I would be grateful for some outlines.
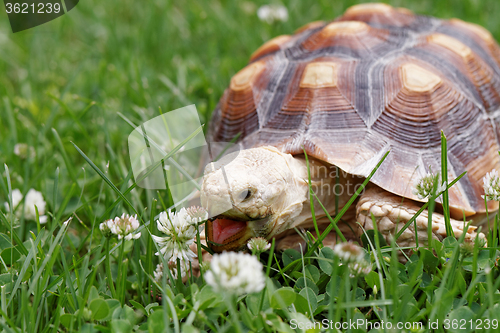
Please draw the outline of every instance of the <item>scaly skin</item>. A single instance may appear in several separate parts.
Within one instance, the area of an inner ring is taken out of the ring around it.
[[[373,229],[373,221],[371,215],[373,215],[377,224],[378,229],[385,237],[389,242],[391,236],[403,228],[403,227],[416,213],[420,208],[414,201],[402,198],[383,190],[379,188],[374,187],[367,190],[358,202],[356,210],[357,220],[365,229]],[[418,235],[419,245],[428,245],[428,213],[425,209],[416,219],[416,231]],[[434,212],[432,215],[432,239],[441,240],[446,237],[446,231],[444,215]],[[397,241],[398,245],[402,247],[416,247],[415,232],[415,226],[413,222],[402,234]],[[450,220],[454,236],[458,238],[463,234],[467,223],[451,218]],[[476,237],[476,226],[470,226],[466,231],[465,242],[473,242]],[[478,233],[479,239],[485,240],[484,233]],[[363,232],[359,228],[358,235]]]

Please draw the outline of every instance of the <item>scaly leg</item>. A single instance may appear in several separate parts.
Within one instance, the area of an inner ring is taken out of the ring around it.
[[[357,205],[356,214],[356,219],[365,230],[373,229],[373,224],[371,214],[374,214],[378,229],[390,244],[390,237],[402,229],[405,224],[413,217],[420,208],[414,201],[402,198],[379,188],[368,188],[361,197]],[[416,219],[416,225],[417,229],[415,233],[415,226],[412,222],[398,239],[397,244],[402,247],[416,247],[415,234],[418,234],[419,245],[424,245],[428,244],[428,213],[425,209]],[[445,221],[443,215],[438,213],[432,213],[432,238],[441,241],[446,235]],[[466,224],[462,221],[450,219],[453,232],[455,237],[459,238],[464,232]],[[477,226],[469,226],[465,236],[465,242],[475,242]],[[479,233],[479,239],[485,239],[484,233]],[[364,233],[360,227],[358,235]]]

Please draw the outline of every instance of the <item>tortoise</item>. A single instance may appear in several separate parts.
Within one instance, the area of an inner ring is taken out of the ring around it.
[[[387,151],[391,151],[358,199],[345,214],[338,226],[347,239],[358,240],[364,229],[372,229],[372,213],[380,231],[388,241],[418,211],[425,201],[413,192],[414,183],[430,170],[441,171],[441,131],[446,136],[448,148],[448,180],[454,179],[464,171],[468,172],[448,191],[452,228],[456,238],[465,232],[465,240],[471,242],[485,235],[476,229],[485,219],[482,179],[491,169],[500,170],[499,146],[500,124],[500,48],[488,31],[480,26],[457,19],[445,20],[415,14],[407,9],[394,8],[386,4],[364,4],[351,7],[340,17],[331,22],[313,22],[299,29],[292,35],[279,36],[265,43],[251,55],[249,64],[232,78],[212,116],[208,132],[208,142],[228,142],[237,137],[238,154],[206,165],[201,191],[201,203],[214,217],[207,222],[206,235],[214,252],[243,249],[251,237],[277,238],[278,249],[301,246],[302,238],[295,228],[311,229],[313,225],[310,204],[306,153],[309,160],[312,186],[319,199],[313,201],[319,229],[323,231],[329,223],[318,200],[332,216],[342,207]],[[399,246],[414,247],[417,236],[421,244],[427,244],[427,210],[416,219],[416,230],[412,223],[397,240]],[[432,238],[441,240],[447,235],[440,203],[432,217]],[[325,240],[325,245],[333,246],[339,237],[332,231]],[[499,203],[491,201],[486,204],[489,212],[497,211]],[[468,230],[463,219],[474,221]]]

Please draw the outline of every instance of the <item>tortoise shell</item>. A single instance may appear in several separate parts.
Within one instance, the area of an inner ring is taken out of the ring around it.
[[[391,152],[372,179],[373,183],[397,195],[419,201],[412,191],[413,184],[431,168],[434,173],[441,170],[441,131],[447,136],[449,179],[454,179],[466,169],[467,173],[448,193],[453,215],[468,216],[485,211],[481,178],[494,168],[500,170],[499,148],[500,122],[500,48],[488,31],[479,26],[456,19],[444,20],[415,14],[410,11],[383,4],[366,4],[351,7],[340,17],[330,23],[313,22],[297,30],[294,35],[279,36],[265,43],[251,56],[249,64],[234,76],[214,112],[208,134],[210,142],[230,141],[239,134],[240,148],[271,145],[291,154],[303,154],[303,146],[308,155],[335,165],[348,173],[367,177],[387,150]],[[488,209],[495,210],[499,205],[490,201]]]

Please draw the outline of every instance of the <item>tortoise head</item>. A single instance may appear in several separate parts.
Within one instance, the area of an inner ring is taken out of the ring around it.
[[[269,239],[275,235],[291,227],[295,217],[301,213],[306,196],[307,186],[303,177],[303,169],[290,154],[285,154],[273,147],[261,147],[239,151],[236,157],[229,155],[218,161],[208,165],[205,169],[201,191],[201,204],[208,210],[210,218],[207,222],[207,233],[208,243],[215,252],[221,252],[225,250],[241,250],[245,248],[248,240],[253,237],[262,237]]]

